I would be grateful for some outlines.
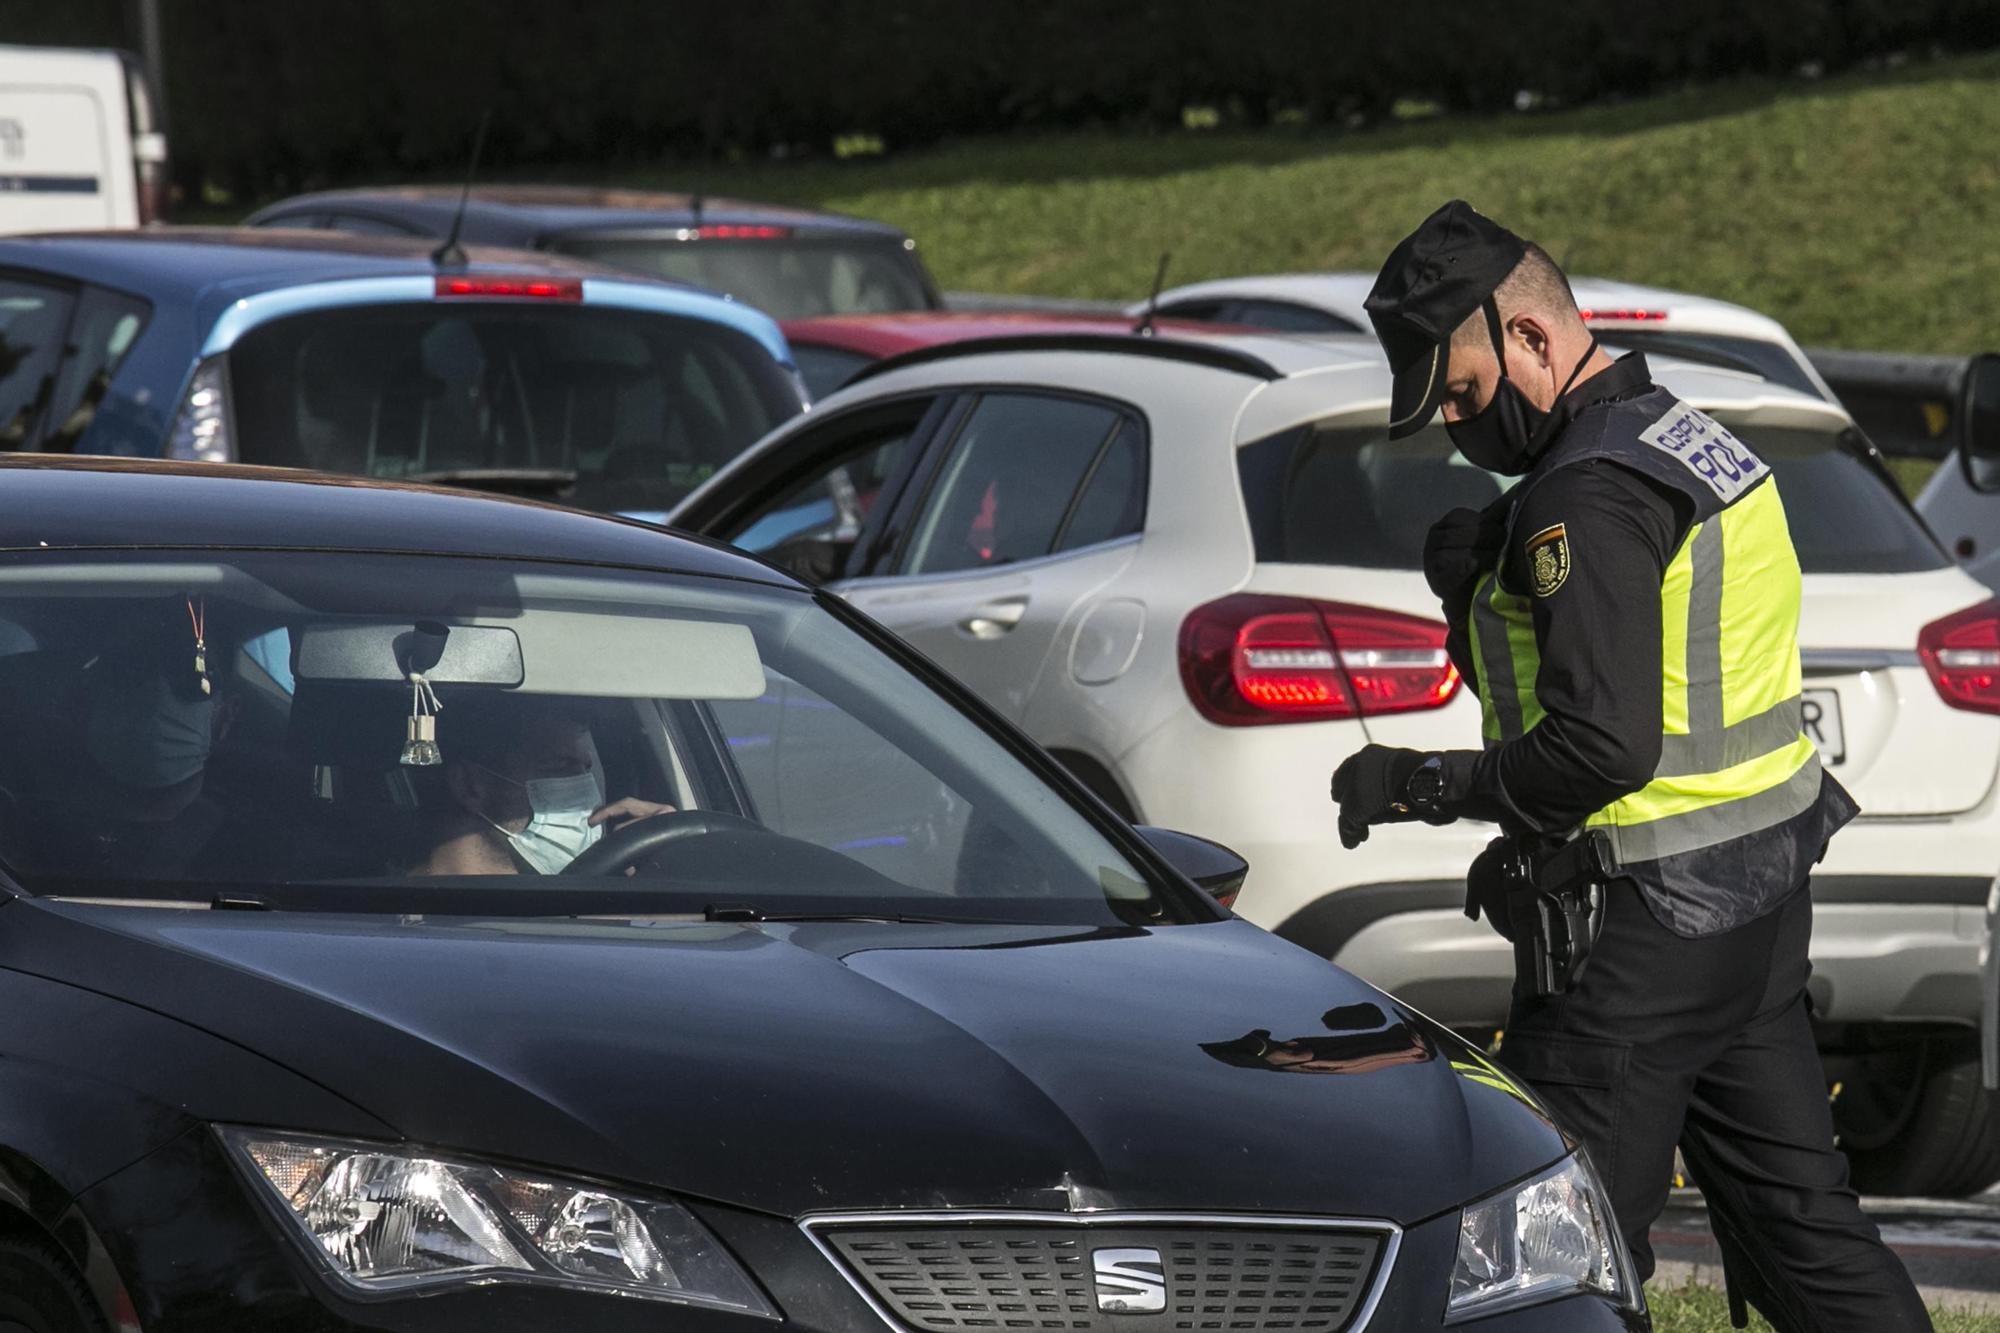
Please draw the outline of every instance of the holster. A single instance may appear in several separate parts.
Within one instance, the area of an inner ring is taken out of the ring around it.
[[[1619,870],[1605,834],[1588,829],[1575,838],[1539,852],[1517,839],[1505,864],[1507,908],[1518,974],[1538,997],[1564,994],[1581,978],[1602,927],[1607,887]]]

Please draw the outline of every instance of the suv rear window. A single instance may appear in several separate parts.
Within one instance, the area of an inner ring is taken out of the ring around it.
[[[1476,469],[1455,452],[1444,429],[1434,427],[1404,441],[1389,442],[1381,429],[1333,429],[1309,426],[1281,433],[1238,450],[1239,477],[1258,561],[1419,570],[1425,534],[1437,518],[1454,507],[1482,508],[1513,483]],[[1885,476],[1831,433],[1789,429],[1738,431],[1771,467],[1781,490],[1801,566],[1808,573],[1896,573],[1941,568],[1949,562]]]
[[[1824,401],[1828,395],[1811,379],[1789,348],[1763,339],[1717,334],[1617,328],[1601,330],[1602,341],[1614,352],[1635,351],[1674,357],[1700,364],[1745,371]]]
[[[768,238],[736,240],[609,237],[578,234],[556,239],[551,248],[562,253],[726,293],[781,320],[813,316],[929,309],[935,306],[915,257],[894,240]]]
[[[313,311],[262,325],[241,338],[229,355],[229,377],[239,455],[246,461],[396,479],[505,481],[517,473],[522,488],[586,508],[624,512],[664,511],[800,406],[789,376],[753,338],[707,322],[601,306],[416,303]]]

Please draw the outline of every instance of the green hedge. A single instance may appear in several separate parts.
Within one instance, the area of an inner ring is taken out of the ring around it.
[[[699,158],[706,144],[758,152],[782,145],[821,149],[842,132],[874,133],[894,147],[1021,128],[1174,127],[1188,105],[1212,106],[1235,122],[1355,123],[1385,116],[1400,98],[1467,110],[1510,107],[1523,89],[1566,105],[1641,94],[1708,78],[1840,68],[1899,52],[1978,48],[2000,42],[2000,6],[1984,0],[1178,0],[570,0],[162,0],[176,175],[189,188],[209,182],[258,195],[332,181],[445,173],[459,164],[481,109],[495,110],[488,160],[497,168]],[[0,0],[0,34],[13,41],[136,45],[135,0]]]

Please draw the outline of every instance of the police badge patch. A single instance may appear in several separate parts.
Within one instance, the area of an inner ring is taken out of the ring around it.
[[[1536,596],[1546,598],[1555,593],[1564,583],[1570,570],[1571,561],[1564,524],[1555,524],[1531,536],[1524,546],[1532,586]]]

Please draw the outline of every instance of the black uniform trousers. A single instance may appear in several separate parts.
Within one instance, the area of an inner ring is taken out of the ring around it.
[[[1835,1140],[1823,1071],[1813,1040],[1805,994],[1812,915],[1810,893],[1802,888],[1775,910],[1738,928],[1694,940],[1661,927],[1630,882],[1612,885],[1602,934],[1579,983],[1567,995],[1535,998],[1518,981],[1501,1061],[1529,1081],[1586,1150],[1606,1184],[1642,1282],[1654,1269],[1648,1231],[1667,1203],[1677,1143],[1706,1199],[1734,1288],[1783,1333],[1900,1333],[1932,1326],[1905,1268],[1861,1211]]]

